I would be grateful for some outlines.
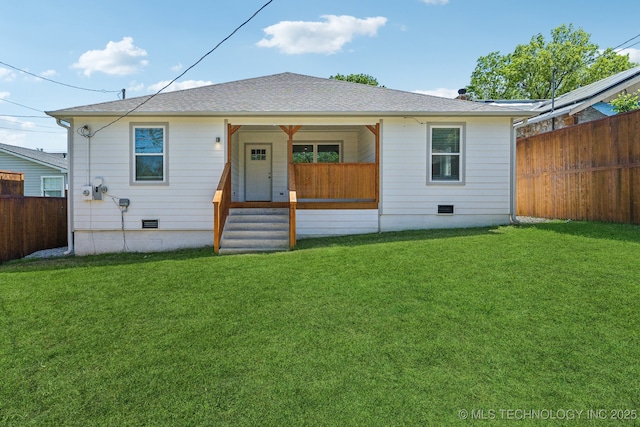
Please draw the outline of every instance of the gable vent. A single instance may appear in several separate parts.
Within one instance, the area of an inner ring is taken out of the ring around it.
[[[454,214],[454,205],[438,205],[438,214]]]
[[[153,220],[144,220],[143,218],[142,223],[142,228],[145,229],[157,229],[158,227],[159,222],[157,219]]]

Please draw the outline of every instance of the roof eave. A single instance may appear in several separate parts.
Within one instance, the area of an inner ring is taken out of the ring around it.
[[[191,111],[187,112],[165,111],[158,112],[150,111],[137,111],[132,113],[122,112],[95,112],[63,111],[46,112],[49,116],[62,119],[76,117],[116,117],[125,115],[135,117],[217,117],[240,116],[270,117],[281,116],[303,116],[307,117],[316,116],[328,117],[343,116],[353,117],[358,116],[395,117],[418,116],[436,116],[441,117],[450,116],[473,117],[481,116],[486,117],[534,117],[535,112],[519,110],[515,111],[480,111],[476,110],[466,111],[425,111],[421,110],[407,111],[226,111],[222,112],[208,111]]]

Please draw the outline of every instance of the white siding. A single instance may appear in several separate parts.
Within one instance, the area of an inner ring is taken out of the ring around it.
[[[65,181],[65,189],[66,187],[66,174],[61,173],[59,169],[53,168],[15,156],[0,151],[0,170],[19,172],[24,173],[24,196],[42,196],[41,187],[41,177],[45,176],[49,177],[54,176],[64,177]]]
[[[296,210],[296,234],[298,238],[371,233],[378,232],[378,211],[374,209],[372,210]]]
[[[466,139],[464,143],[464,161],[465,181],[460,184],[427,184],[428,175],[427,118],[410,119],[386,119],[382,127],[382,144],[381,230],[396,230],[412,228],[431,228],[487,225],[507,223],[509,219],[510,197],[510,153],[511,127],[509,118],[468,118],[452,117],[432,119],[431,123],[463,123],[466,127]],[[455,215],[437,215],[438,204],[455,205]]]
[[[375,137],[373,133],[367,128],[363,128],[359,133],[358,144],[358,162],[368,162],[372,163],[375,162]]]
[[[73,157],[74,183],[73,208],[76,239],[81,240],[82,231],[94,230],[115,230],[115,239],[121,238],[121,214],[118,206],[111,197],[130,199],[130,206],[124,216],[124,231],[141,230],[141,220],[146,219],[158,219],[160,231],[201,231],[210,235],[213,225],[213,209],[212,200],[224,166],[224,144],[215,144],[215,137],[223,134],[223,121],[203,118],[158,119],[154,118],[146,119],[137,117],[130,120],[122,120],[101,131],[89,141],[74,132]],[[168,123],[168,185],[131,185],[129,122],[137,123]],[[102,178],[108,192],[102,201],[83,201],[81,188],[97,177]],[[76,120],[78,126],[89,125],[91,129],[97,129],[108,122],[97,119]],[[82,255],[82,245],[75,249]]]
[[[90,142],[76,134],[76,128],[86,124],[96,130],[111,120],[105,119],[76,119],[73,131],[73,162],[74,178],[73,205],[76,254],[123,250],[125,237],[129,251],[163,250],[212,244],[213,214],[212,199],[224,166],[226,143],[215,144],[215,137],[224,135],[226,128],[224,118],[136,118],[124,119],[98,133]],[[402,229],[479,226],[508,222],[510,202],[510,153],[511,127],[509,118],[468,118],[460,117],[418,118],[385,118],[381,127],[381,202],[378,210],[297,210],[297,236],[302,237],[353,234]],[[244,145],[248,143],[268,143],[272,145],[273,167],[273,201],[287,201],[287,135],[276,126],[267,131],[250,127],[278,124],[321,125],[355,125],[374,124],[379,118],[229,118],[228,123],[242,126],[234,135],[232,141],[232,175],[234,200],[244,200]],[[168,123],[168,185],[131,185],[130,142],[129,127],[130,123]],[[465,183],[453,185],[427,184],[427,122],[435,123],[463,123],[465,127],[464,158]],[[375,162],[375,138],[369,130],[332,132],[307,131],[303,129],[294,135],[294,141],[342,141],[344,162]],[[109,196],[130,199],[131,204],[124,216],[125,233],[123,237],[120,210],[111,198],[88,202],[82,200],[82,186],[97,177],[103,178]],[[158,219],[159,230],[141,230],[142,219]],[[454,215],[437,215],[438,204],[455,205]]]

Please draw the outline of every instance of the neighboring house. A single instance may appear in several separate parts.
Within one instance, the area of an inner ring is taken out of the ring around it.
[[[520,110],[289,73],[284,73],[185,90],[48,112],[68,129],[71,178],[69,183],[70,241],[78,255],[119,251],[154,251],[213,245],[215,249],[244,250],[242,243],[269,233],[284,224],[285,244],[277,243],[275,247],[293,247],[296,238],[412,229],[484,226],[509,223],[514,213],[515,145],[513,122],[531,114]],[[281,208],[271,223],[261,221],[271,213],[259,208]],[[277,238],[265,237],[264,249]]]
[[[65,197],[65,192],[67,183],[68,163],[66,155],[49,153],[38,150],[29,149],[0,143],[0,170],[19,172],[24,173],[24,196],[34,196]]]
[[[537,115],[517,126],[517,138],[527,137],[550,131],[596,120],[610,116],[615,114],[609,102],[614,99],[620,94],[632,93],[640,89],[640,67],[635,67],[557,97],[554,101],[548,100],[542,102],[534,101],[529,103],[529,109]],[[525,108],[526,101],[521,101],[521,108]],[[509,103],[497,103],[493,105],[509,105]]]

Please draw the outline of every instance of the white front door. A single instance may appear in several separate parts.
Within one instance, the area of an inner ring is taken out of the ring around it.
[[[271,144],[245,144],[245,201],[272,201],[272,181],[271,177],[272,173],[271,148]]]

